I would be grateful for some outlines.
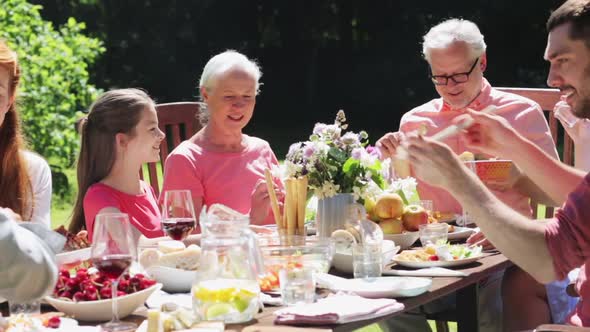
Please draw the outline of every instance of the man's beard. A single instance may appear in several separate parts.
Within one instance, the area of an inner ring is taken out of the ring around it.
[[[576,117],[590,119],[590,64],[584,69],[584,77],[585,79],[583,83],[579,86],[577,91],[579,99],[575,108],[572,108],[572,112]]]

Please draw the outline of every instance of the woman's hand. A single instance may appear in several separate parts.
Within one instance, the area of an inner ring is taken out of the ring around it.
[[[21,222],[23,221],[20,215],[15,213],[14,211],[9,208],[0,208],[0,213],[4,214],[6,217],[16,222]]]
[[[251,224],[256,225],[262,224],[268,216],[270,212],[270,198],[268,190],[266,185],[266,181],[260,179],[256,184],[251,195],[251,203],[250,218]],[[280,191],[275,190],[276,195],[278,201],[282,201],[284,194]]]

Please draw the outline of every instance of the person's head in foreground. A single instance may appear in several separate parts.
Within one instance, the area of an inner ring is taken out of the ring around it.
[[[107,92],[102,95],[92,104],[87,119],[83,121],[81,128],[81,145],[77,168],[77,175],[79,191],[73,214],[72,221],[69,227],[71,232],[77,232],[85,226],[85,220],[83,208],[84,195],[90,186],[104,179],[114,170],[130,169],[138,172],[143,163],[159,161],[160,145],[165,136],[158,126],[158,120],[154,102],[144,91],[137,89],[119,89]]]
[[[240,132],[248,123],[252,117],[260,85],[259,80],[262,74],[257,63],[236,51],[228,50],[211,58],[204,67],[199,86],[201,98],[206,105],[201,111],[200,118],[202,125],[210,127],[216,133]]]
[[[8,47],[5,42],[0,40],[0,166],[0,192],[9,194],[0,195],[0,207],[10,208],[24,219],[28,221],[32,214],[32,189],[24,158],[21,152],[25,149],[25,143],[21,129],[21,125],[16,103],[16,96],[21,74],[16,53]]]
[[[547,23],[547,29],[549,33],[547,45],[544,58],[550,62],[550,69],[546,84],[552,87],[559,88],[566,97],[566,101],[571,107],[574,115],[583,118],[590,118],[590,0],[569,0],[552,13]]]
[[[482,88],[483,73],[486,68],[487,61],[486,54],[486,45],[483,36],[476,25],[471,21],[460,19],[450,19],[433,27],[423,38],[423,55],[430,67],[431,78],[436,90],[443,99],[447,103],[454,109],[460,109],[469,105],[479,94]]]

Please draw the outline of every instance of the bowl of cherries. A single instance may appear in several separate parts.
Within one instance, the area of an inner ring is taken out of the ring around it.
[[[62,269],[52,295],[45,298],[47,302],[60,311],[73,318],[83,321],[109,321],[112,316],[112,294],[111,281],[102,273],[92,269],[78,269],[73,276],[68,270]],[[155,291],[163,286],[154,280],[148,278],[141,274],[130,275],[125,273],[119,280],[117,293],[118,313],[120,318],[128,316],[145,303],[146,299]]]

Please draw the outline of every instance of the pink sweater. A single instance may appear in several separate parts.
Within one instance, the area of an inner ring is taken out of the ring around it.
[[[145,182],[141,180],[141,187],[144,194],[136,195],[132,195],[124,193],[102,183],[97,183],[91,186],[85,194],[83,203],[86,223],[86,227],[88,231],[89,239],[92,239],[95,217],[99,211],[106,207],[113,207],[118,209],[122,212],[128,214],[130,219],[130,223],[142,234],[150,238],[162,236],[164,235],[161,229],[161,215],[154,190]]]
[[[185,189],[191,190],[192,198],[203,197],[203,205],[209,206],[215,203],[223,204],[241,213],[248,214],[251,207],[251,194],[258,180],[264,179],[264,170],[273,166],[278,166],[278,162],[268,143],[260,138],[245,136],[248,141],[247,147],[244,151],[233,153],[208,151],[189,141],[184,141],[170,153],[165,162],[164,181],[162,191]],[[264,224],[275,223],[270,209]],[[195,211],[198,215],[201,211]]]
[[[481,93],[468,107],[477,110],[481,110],[489,105],[494,105],[500,108],[494,113],[505,118],[518,132],[541,148],[546,153],[553,158],[558,158],[557,152],[551,136],[547,122],[539,105],[528,99],[512,94],[496,90],[484,79]],[[452,120],[464,112],[450,109],[448,104],[444,103],[441,97],[415,108],[404,115],[400,121],[400,132],[408,133],[418,129],[422,126],[426,127],[428,136],[435,134],[450,125]],[[444,189],[432,186],[418,179],[419,198],[433,201],[435,210],[458,213],[463,212],[460,204]],[[495,195],[509,206],[527,216],[531,216],[531,211],[529,203],[529,199],[515,190],[508,190],[503,192],[494,191]],[[455,153],[459,154],[468,150],[459,135],[443,140]]]
[[[568,317],[567,322],[573,325],[590,327],[590,286],[587,282],[587,277],[590,273],[590,261],[590,209],[588,204],[590,200],[590,172],[579,185],[568,197],[562,208],[557,211],[556,216],[546,227],[545,236],[548,247],[553,259],[554,266],[558,279],[562,279],[571,270],[582,265],[575,286],[577,291],[581,298],[574,312]]]

